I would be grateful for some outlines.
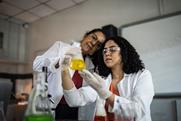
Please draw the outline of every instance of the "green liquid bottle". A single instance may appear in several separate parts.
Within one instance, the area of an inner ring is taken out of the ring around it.
[[[46,71],[47,69],[44,67],[43,66],[42,72],[34,72],[33,79],[33,85],[34,87],[30,94],[28,102],[28,106],[25,113],[24,120],[25,121],[55,121],[53,116],[51,112],[49,104],[50,104],[48,97],[48,90],[46,74],[47,74]]]
[[[24,121],[54,121],[54,119],[52,115],[45,114],[39,115],[34,115],[36,114],[32,115],[25,116]]]

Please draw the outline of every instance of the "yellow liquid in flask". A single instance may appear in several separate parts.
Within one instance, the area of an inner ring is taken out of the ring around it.
[[[85,64],[84,60],[76,58],[72,58],[71,60],[70,67],[71,69],[76,70],[80,70],[85,69]]]

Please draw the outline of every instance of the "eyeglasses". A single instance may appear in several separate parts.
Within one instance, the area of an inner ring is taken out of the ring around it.
[[[108,48],[104,48],[103,50],[103,54],[106,54],[108,52],[112,53],[111,54],[117,51],[120,51],[120,47],[116,46],[115,46]]]

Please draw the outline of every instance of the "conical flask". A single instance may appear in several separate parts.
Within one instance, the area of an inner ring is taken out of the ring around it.
[[[50,109],[48,95],[48,91],[46,77],[46,73],[43,68],[42,71],[43,72],[34,72],[33,77],[33,82],[34,87],[31,93],[29,98],[28,105],[27,109],[25,113],[24,121],[54,121],[54,119]]]
[[[66,54],[67,58],[69,56],[73,57],[71,59],[70,65],[70,68],[73,70],[80,70],[85,69],[86,66],[83,58],[81,48],[79,47],[75,47],[70,49],[69,49],[67,53]],[[71,54],[74,53],[73,55]]]

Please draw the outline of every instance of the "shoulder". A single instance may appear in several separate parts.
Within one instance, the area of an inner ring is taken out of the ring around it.
[[[139,76],[144,75],[150,75],[152,73],[150,71],[146,69],[141,69],[143,70],[139,70],[137,73],[133,73]]]
[[[146,69],[142,70],[141,69],[138,73],[138,80],[152,80],[152,76],[150,71]]]
[[[151,72],[149,70],[145,69],[144,69],[140,71],[140,74],[143,75],[151,75]]]
[[[145,69],[141,70],[137,71],[139,72],[128,74],[126,74],[125,77],[132,79],[138,80],[136,79],[146,78],[144,77],[149,78],[151,78],[151,72],[149,70]]]
[[[141,70],[140,70],[136,73],[128,74],[127,80],[128,79],[130,81],[130,85],[132,82],[133,86],[134,88],[137,84],[137,86],[140,85],[144,85],[144,86],[148,84],[152,85],[152,79],[151,72],[149,70],[145,69]]]

